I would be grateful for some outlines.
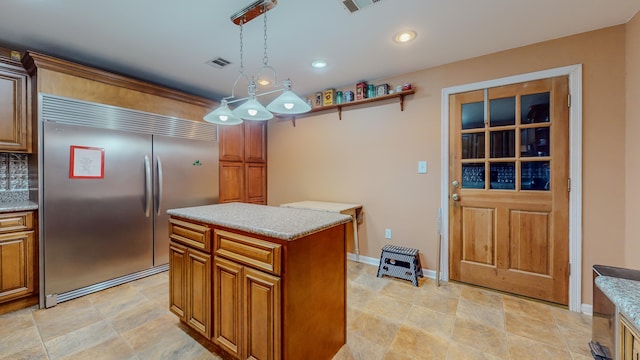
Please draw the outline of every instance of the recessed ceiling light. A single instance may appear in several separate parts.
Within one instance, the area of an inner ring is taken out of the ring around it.
[[[410,41],[416,38],[417,34],[415,31],[410,30],[408,31],[403,31],[399,33],[396,34],[393,38],[394,41],[400,43],[405,43]]]
[[[326,61],[322,60],[316,60],[311,63],[312,67],[318,69],[326,67],[327,65]]]

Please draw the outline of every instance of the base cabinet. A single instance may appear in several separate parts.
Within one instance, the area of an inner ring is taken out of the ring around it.
[[[631,322],[622,315],[620,315],[619,328],[620,339],[619,340],[619,360],[640,360],[640,336]]]
[[[170,245],[170,270],[169,274],[170,290],[170,310],[191,327],[208,338],[211,336],[211,255],[173,242]]]
[[[216,256],[214,262],[214,280],[213,341],[238,359],[268,359],[272,360],[281,358],[280,319],[280,278],[239,264]]]
[[[36,294],[37,280],[37,249],[35,237],[34,212],[19,212],[0,214],[0,303],[4,303]]]
[[[339,225],[290,241],[249,233],[220,226],[193,222],[183,218],[171,217],[170,222],[170,309],[185,323],[207,337],[219,349],[235,359],[273,360],[326,359],[333,357],[346,342],[346,260],[345,225]]]
[[[169,283],[170,311],[177,315],[182,321],[206,337],[211,338],[212,269],[212,262],[210,229],[205,226],[189,222],[174,219],[170,219],[169,230],[171,242],[169,246]]]

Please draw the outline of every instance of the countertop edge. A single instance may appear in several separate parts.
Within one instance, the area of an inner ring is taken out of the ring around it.
[[[228,220],[212,209],[210,215],[207,211],[194,213],[193,208],[183,208],[181,209],[171,209],[167,210],[167,214],[185,219],[246,232],[253,234],[260,235],[287,241],[293,241],[338,225],[346,224],[352,221],[352,218],[348,215],[336,213],[332,213],[331,219],[308,227],[303,227],[294,231],[280,231],[264,226],[255,225],[248,222]],[[275,209],[283,209],[278,207],[264,207],[265,211],[280,211]],[[297,211],[312,212],[316,212],[315,210],[297,209],[291,209]]]
[[[0,204],[0,213],[16,212],[25,211],[37,210],[39,207],[37,203],[32,201],[20,201],[18,202],[12,202],[4,203]]]
[[[627,319],[635,326],[637,331],[640,331],[640,281],[604,276],[599,276],[595,279],[595,283],[602,291],[616,306],[620,312],[624,314]]]

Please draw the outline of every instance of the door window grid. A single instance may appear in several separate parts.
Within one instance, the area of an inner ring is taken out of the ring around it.
[[[489,99],[487,89],[485,89],[484,101],[462,104],[462,127],[461,131],[462,141],[462,188],[473,189],[510,190],[526,190],[549,191],[551,183],[550,164],[551,149],[550,144],[551,120],[549,116],[550,92],[512,96],[508,97]],[[488,137],[490,141],[484,141]]]

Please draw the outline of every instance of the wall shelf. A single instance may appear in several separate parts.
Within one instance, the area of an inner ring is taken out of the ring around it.
[[[372,103],[396,98],[399,98],[400,106],[400,110],[404,112],[404,97],[415,93],[415,89],[411,89],[396,93],[359,100],[338,104],[328,105],[320,107],[312,108],[308,113],[302,114],[305,115],[337,109],[338,113],[339,119],[342,120],[342,109],[354,106]],[[295,128],[295,117],[292,118],[293,125]]]

